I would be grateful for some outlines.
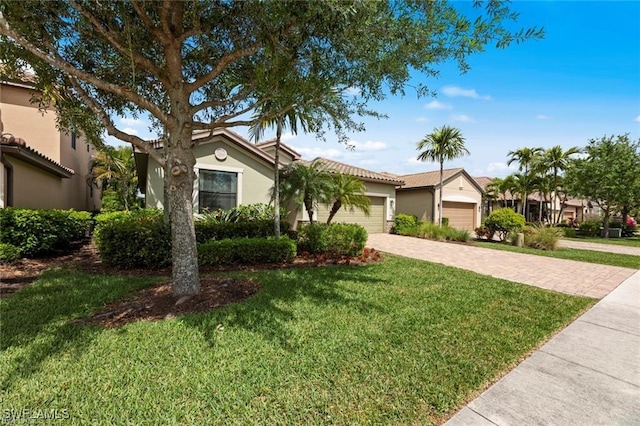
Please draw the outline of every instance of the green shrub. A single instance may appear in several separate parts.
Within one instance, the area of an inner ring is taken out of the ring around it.
[[[360,225],[356,224],[336,223],[328,225],[325,231],[325,239],[327,246],[326,251],[337,256],[345,255],[352,256],[356,256],[362,254],[367,240],[368,235],[366,229]]]
[[[418,237],[438,241],[454,241],[465,242],[470,239],[470,234],[468,231],[460,230],[447,226],[440,226],[431,222],[424,222],[419,224],[418,229]]]
[[[298,247],[299,251],[305,251],[313,254],[324,253],[330,253],[334,255],[350,255],[354,256],[362,253],[367,239],[367,232],[362,226],[355,224],[333,223],[328,225],[321,223],[314,223],[302,226],[298,233]]]
[[[266,221],[271,220],[273,223],[275,211],[274,206],[262,203],[254,203],[256,204],[242,205],[226,210],[221,209],[211,212],[202,213],[202,220],[213,222],[243,222]],[[280,211],[280,217],[286,217],[287,213],[283,207]]]
[[[556,247],[560,237],[563,233],[562,228],[550,227],[535,225],[530,232],[525,233],[524,238],[524,245],[527,247],[544,250],[554,250]]]
[[[96,228],[94,234],[95,242],[100,252],[101,259],[107,264],[123,268],[141,267],[158,268],[171,264],[171,242],[170,227],[164,223],[162,210],[153,209],[143,209],[129,212],[114,212],[101,214],[96,217]]]
[[[19,248],[11,244],[5,243],[0,243],[0,263],[12,263],[18,260],[21,256]]]
[[[484,221],[483,225],[489,228],[490,232],[498,234],[500,240],[504,240],[507,235],[511,232],[516,232],[523,228],[525,224],[525,217],[509,208],[502,208],[492,212]]]
[[[204,243],[210,240],[217,240],[237,238],[255,238],[260,237],[264,238],[275,235],[273,218],[270,219],[263,219],[247,222],[218,222],[209,219],[199,220],[195,220],[195,228],[196,238],[198,243]],[[283,236],[291,232],[291,226],[287,221],[282,221],[280,229]]]
[[[449,224],[449,218],[445,217],[443,217],[442,220],[442,226],[447,226],[448,228]]]
[[[564,237],[573,238],[575,238],[577,234],[575,229],[571,227],[562,227],[558,229],[560,229],[562,230]]]
[[[595,221],[585,221],[579,224],[579,228],[578,231],[580,235],[585,236],[591,237],[595,237],[599,235],[602,224],[603,223],[599,220]]]
[[[199,265],[204,266],[231,265],[233,264],[242,265],[264,263],[287,263],[294,260],[296,253],[296,245],[294,241],[283,235],[278,241],[272,238],[267,239],[263,238],[246,238],[215,240],[211,240],[202,244],[198,244],[198,251]]]
[[[412,215],[400,213],[395,216],[394,221],[394,226],[396,227],[418,226],[418,218],[414,215]]]
[[[18,247],[22,256],[30,257],[57,252],[64,252],[69,250],[74,242],[81,240],[87,236],[91,227],[92,221],[90,212],[67,210],[22,209],[7,207],[0,210],[0,242],[11,244]]]

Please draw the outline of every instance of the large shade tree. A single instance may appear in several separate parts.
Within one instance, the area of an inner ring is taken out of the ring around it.
[[[608,237],[609,221],[611,214],[617,210],[629,209],[640,206],[640,140],[632,141],[628,135],[611,136],[595,139],[591,139],[585,149],[586,157],[575,159],[569,163],[565,176],[565,183],[566,189],[570,194],[591,199],[597,203],[603,210],[604,218],[603,224],[605,237]]]
[[[277,86],[273,97],[314,86],[344,89],[357,88],[360,96],[346,99],[339,105],[351,114],[365,111],[365,101],[383,99],[386,94],[401,94],[414,71],[431,76],[438,75],[437,65],[450,60],[457,61],[462,72],[468,69],[466,58],[492,44],[500,47],[542,35],[538,29],[512,29],[517,16],[506,4],[493,0],[474,3],[474,7],[445,1],[257,1],[169,0],[147,1],[141,0],[115,1],[63,0],[4,2],[0,5],[0,73],[2,78],[17,78],[19,71],[29,67],[38,77],[35,84],[46,93],[54,93],[61,127],[81,129],[90,140],[97,140],[103,131],[138,148],[163,167],[166,186],[165,206],[170,208],[173,287],[176,297],[199,293],[199,282],[192,199],[195,160],[193,148],[209,139],[191,140],[193,131],[253,125],[250,113],[267,101],[262,95]],[[116,125],[116,116],[138,116],[148,114],[166,137],[163,150],[157,150],[134,133]],[[430,94],[429,87],[419,86],[419,94]],[[283,75],[291,84],[278,87]]]
[[[419,152],[417,159],[421,161],[439,162],[440,171],[439,180],[439,195],[438,208],[439,218],[438,223],[442,226],[443,206],[443,172],[444,162],[452,160],[470,154],[465,145],[465,139],[459,129],[445,125],[440,128],[436,128],[416,145]]]

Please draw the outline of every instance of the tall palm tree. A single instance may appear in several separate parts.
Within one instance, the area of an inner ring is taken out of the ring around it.
[[[327,198],[330,187],[331,174],[321,162],[315,160],[307,165],[302,162],[297,162],[288,166],[282,171],[283,175],[280,184],[280,196],[287,202],[292,201],[298,206],[303,206],[309,218],[310,223],[314,223],[314,201],[324,202]]]
[[[417,158],[420,161],[438,162],[440,166],[440,177],[439,186],[440,190],[438,207],[439,217],[438,225],[442,226],[442,216],[443,208],[442,204],[443,194],[443,167],[444,161],[449,161],[470,154],[465,145],[465,139],[459,129],[445,125],[444,124],[441,128],[435,128],[431,134],[426,135],[424,139],[417,144],[417,150],[420,152]]]
[[[559,145],[544,150],[541,161],[544,168],[549,171],[550,185],[553,189],[554,206],[557,204],[558,194],[561,189],[561,174],[566,168],[572,156],[581,152],[581,150],[577,147],[572,147],[565,150]],[[553,215],[552,222],[554,223],[558,223],[560,219],[560,210],[558,215]]]
[[[521,183],[522,184],[521,188],[523,199],[523,203],[522,214],[527,218],[527,196],[531,193],[532,189],[530,184],[533,180],[529,178],[532,165],[533,166],[544,149],[537,147],[534,148],[524,147],[516,150],[508,152],[508,159],[507,166],[517,161],[518,163],[518,170],[523,173]]]
[[[332,219],[342,206],[350,208],[350,212],[356,208],[363,211],[368,217],[370,213],[370,198],[365,195],[366,186],[361,180],[354,176],[343,174],[337,174],[332,177],[326,196],[327,205],[331,204],[331,208],[329,216],[327,220],[327,224],[331,223]]]

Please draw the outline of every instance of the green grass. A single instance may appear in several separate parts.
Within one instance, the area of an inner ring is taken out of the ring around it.
[[[572,241],[585,242],[607,244],[626,246],[635,247],[640,247],[640,239],[639,235],[634,237],[616,238],[609,238],[587,237],[563,238]]]
[[[2,409],[67,409],[73,423],[80,424],[423,424],[442,421],[450,410],[454,410],[596,301],[592,299],[569,296],[430,263],[388,256],[383,263],[361,267],[332,267],[229,274],[252,277],[262,282],[263,290],[244,302],[208,312],[157,322],[137,322],[112,330],[75,321],[126,293],[151,284],[151,279],[93,276],[57,270],[46,273],[38,282],[1,302],[0,376]]]
[[[561,248],[551,251],[542,250],[524,247],[520,248],[512,245],[493,242],[487,242],[475,241],[475,245],[481,247],[513,252],[530,254],[549,257],[599,264],[623,267],[636,269],[640,269],[640,256],[631,255],[579,249]]]

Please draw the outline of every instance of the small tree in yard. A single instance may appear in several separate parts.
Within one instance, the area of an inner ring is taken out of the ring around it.
[[[112,1],[64,0],[4,2],[0,5],[0,79],[16,79],[27,66],[37,74],[36,86],[46,94],[53,94],[62,129],[78,128],[92,141],[98,140],[106,128],[108,134],[131,144],[148,155],[163,168],[171,226],[173,290],[175,296],[190,296],[200,292],[192,199],[196,145],[212,140],[215,129],[252,125],[259,120],[245,118],[267,101],[263,95],[270,94],[279,102],[297,91],[307,105],[319,96],[308,88],[316,86],[327,90],[357,88],[360,95],[340,99],[341,116],[367,113],[366,101],[383,99],[385,93],[401,94],[415,71],[431,77],[439,72],[435,66],[454,58],[462,71],[468,70],[467,56],[483,51],[489,43],[500,47],[543,35],[539,29],[509,30],[517,15],[499,1],[477,2],[473,8],[443,1],[276,1],[148,1],[134,0]],[[149,115],[166,137],[163,152],[126,129],[117,127],[113,117]],[[339,133],[360,128],[340,119],[334,127]],[[280,111],[269,111],[260,121],[283,116],[288,106],[278,104]],[[210,131],[207,137],[191,140],[195,130]],[[417,88],[419,94],[431,93],[423,84]]]
[[[326,196],[327,205],[331,206],[330,213],[326,223],[329,224],[337,213],[342,207],[348,208],[352,211],[356,208],[361,210],[368,216],[370,213],[370,198],[365,195],[366,186],[360,179],[354,176],[342,174],[337,174],[332,176],[329,182],[329,187]]]
[[[297,206],[302,206],[307,213],[310,223],[314,223],[314,204],[318,201],[324,201],[327,197],[330,190],[330,183],[331,175],[322,163],[317,160],[307,164],[301,162],[295,163],[287,167],[283,171],[283,177],[280,182],[280,196],[287,202],[292,202]]]
[[[514,211],[510,208],[502,208],[492,212],[484,221],[484,225],[489,229],[491,235],[498,233],[500,240],[504,240],[510,232],[518,231],[524,227],[526,222],[524,216]]]
[[[604,212],[603,224],[604,236],[608,238],[609,220],[613,212],[620,210],[636,208],[640,205],[640,140],[631,141],[627,135],[603,136],[599,139],[591,139],[585,149],[586,157],[574,160],[570,164],[565,173],[565,186],[568,193],[576,196],[588,198],[597,203]]]

